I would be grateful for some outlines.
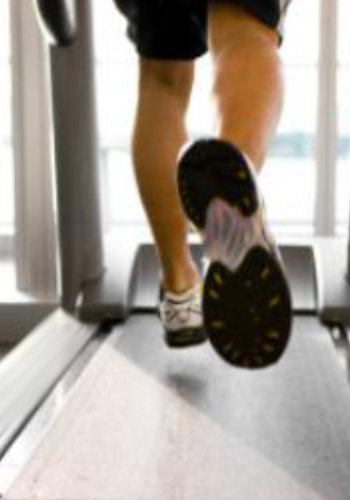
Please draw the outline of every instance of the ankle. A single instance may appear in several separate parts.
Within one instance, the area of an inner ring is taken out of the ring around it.
[[[201,280],[200,274],[196,268],[194,270],[192,267],[186,270],[181,269],[176,272],[165,272],[161,273],[160,280],[161,285],[164,290],[178,294],[185,292],[199,284]]]

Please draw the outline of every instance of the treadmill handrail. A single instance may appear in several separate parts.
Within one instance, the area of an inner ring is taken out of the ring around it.
[[[49,44],[62,47],[67,47],[72,45],[75,41],[77,37],[78,26],[77,17],[77,11],[76,0],[33,0],[35,9],[39,23],[46,38]]]

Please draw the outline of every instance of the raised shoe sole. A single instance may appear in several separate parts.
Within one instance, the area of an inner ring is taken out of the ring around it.
[[[178,178],[179,193],[186,213],[191,221],[201,233],[210,263],[204,283],[203,310],[205,327],[212,346],[223,359],[232,365],[253,369],[267,367],[277,362],[285,351],[291,333],[292,319],[291,295],[282,262],[276,246],[265,224],[261,198],[258,190],[256,177],[246,158],[231,144],[214,139],[197,141],[185,151],[179,163]]]

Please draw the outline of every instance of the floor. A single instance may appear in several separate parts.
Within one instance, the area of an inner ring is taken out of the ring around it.
[[[258,373],[232,369],[216,356],[209,345],[183,351],[168,350],[164,345],[158,319],[153,315],[133,316],[127,324],[116,329],[103,344],[76,384],[67,402],[31,458],[5,495],[6,500],[54,500],[165,500],[327,500],[348,500],[350,488],[349,470],[350,466],[350,390],[328,332],[313,318],[296,318],[291,343],[283,360],[276,366]]]

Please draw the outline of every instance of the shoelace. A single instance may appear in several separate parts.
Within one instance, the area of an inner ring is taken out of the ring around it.
[[[189,321],[192,313],[201,314],[201,304],[200,295],[198,292],[194,292],[192,296],[188,299],[182,302],[176,302],[165,298],[164,311],[165,319],[170,322],[177,320],[181,323],[185,323]]]

